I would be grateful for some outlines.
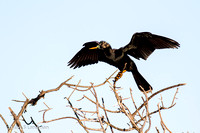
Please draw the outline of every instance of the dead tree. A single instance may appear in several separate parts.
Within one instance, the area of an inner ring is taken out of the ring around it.
[[[20,124],[23,122],[28,125],[33,124],[38,130],[39,133],[41,128],[37,125],[41,125],[44,123],[48,123],[56,121],[60,121],[64,119],[71,119],[79,122],[80,128],[84,128],[85,132],[95,131],[106,132],[109,130],[109,132],[121,131],[126,132],[135,130],[139,133],[148,132],[152,128],[151,123],[151,117],[156,114],[159,115],[162,129],[158,129],[158,127],[154,127],[157,132],[160,130],[171,132],[165,123],[163,119],[161,114],[161,110],[167,110],[172,108],[176,104],[175,102],[176,96],[178,92],[178,88],[177,87],[185,85],[185,83],[181,84],[174,85],[160,90],[150,95],[144,92],[141,97],[142,103],[138,106],[134,99],[133,93],[131,87],[129,90],[130,96],[128,99],[119,93],[121,88],[112,83],[113,75],[117,72],[115,71],[111,76],[106,79],[103,83],[95,85],[96,84],[91,83],[88,86],[80,85],[80,81],[76,84],[72,84],[68,83],[73,77],[73,76],[68,79],[59,85],[57,88],[44,91],[43,89],[36,98],[29,99],[23,94],[26,99],[25,101],[13,100],[16,102],[23,102],[23,106],[17,115],[15,114],[13,110],[9,107],[10,112],[13,117],[13,123],[9,126],[1,113],[0,116],[4,123],[9,133],[13,131],[14,126],[17,126],[20,132],[23,133],[23,128]],[[46,108],[39,112],[43,112],[43,117],[41,122],[35,122],[32,117],[29,123],[24,119],[23,114],[29,105],[37,106],[37,102],[42,98],[46,98],[48,93],[52,93],[60,90],[63,86],[67,86],[67,87],[72,89],[72,92],[64,99],[69,102],[67,108],[73,110],[74,114],[73,116],[65,116],[58,118],[47,120],[46,115],[47,111],[52,110],[48,105],[44,103]],[[174,89],[172,88],[176,88],[175,94],[171,97],[172,99],[171,103],[168,107],[164,106],[164,101],[161,95],[161,99],[152,105],[157,105],[157,109],[152,111],[151,107],[149,105],[150,101],[157,95],[169,90]],[[77,98],[78,103],[79,102],[86,99],[89,104],[91,104],[87,106],[92,106],[94,107],[93,111],[83,107],[75,107],[77,106],[72,104],[75,102],[70,100],[73,95],[75,91],[77,93],[84,92],[88,92],[92,95],[88,96],[83,93],[81,98]],[[115,103],[112,105],[107,105],[103,97],[100,98],[97,92],[98,88],[103,86],[104,88],[112,90],[110,92],[112,96],[110,96],[111,99],[115,99]],[[112,122],[113,117],[110,117],[111,114],[115,119],[121,117],[126,118],[127,122],[127,126],[125,127]],[[133,104],[127,106],[125,103],[127,100]],[[109,107],[115,105],[114,109],[110,109]],[[95,127],[92,125],[89,123],[95,123]]]

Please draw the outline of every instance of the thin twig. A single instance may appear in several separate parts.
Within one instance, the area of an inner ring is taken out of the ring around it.
[[[163,125],[165,129],[166,129],[171,133],[172,133],[168,128],[164,122],[162,118],[160,109],[159,102],[158,104],[157,107],[158,105],[159,114],[161,121],[161,125]]]
[[[9,127],[6,121],[2,115],[0,113],[0,116],[7,128],[9,131]]]
[[[84,128],[84,130],[88,133],[90,132],[88,131],[86,127],[85,129],[85,127],[82,122],[81,122],[79,117],[75,109],[73,109],[73,106],[69,99],[67,99],[69,104],[70,104],[71,107],[74,112],[75,115],[79,121],[78,120],[79,124]]]
[[[39,95],[35,98],[32,98],[29,103],[29,104],[33,105],[33,106],[37,104],[38,101],[42,98],[44,98],[45,94],[48,93],[60,90],[64,85],[68,86],[70,88],[74,86],[75,87],[76,87],[76,88],[72,88],[73,89],[75,89],[79,91],[86,91],[91,89],[91,86],[87,86],[71,84],[65,83],[67,82],[73,78],[75,76],[71,76],[71,77],[59,85],[57,88],[44,91],[42,90]],[[113,74],[102,83],[97,85],[94,85],[94,87],[98,87],[104,85],[117,71],[117,69]],[[82,90],[78,89],[77,88],[77,87],[84,88],[88,88],[86,90]]]
[[[107,113],[105,109],[104,99],[102,98],[103,109],[107,120],[109,124],[110,124],[110,123]],[[114,132],[112,128],[113,127],[109,125],[111,132],[114,133]]]
[[[118,111],[109,110],[103,107],[99,104],[98,106],[103,109],[104,109],[108,112],[115,113],[120,113],[122,111],[116,110]],[[84,97],[94,104],[96,104],[96,102],[95,102],[88,97],[84,95]]]
[[[143,94],[144,94],[146,98],[146,102],[145,106],[146,110],[146,116],[144,120],[144,122],[141,128],[140,127],[140,131],[143,131],[145,125],[147,121],[148,115],[148,97],[146,93],[146,92],[142,86],[139,87],[143,90]],[[142,96],[143,104],[145,101],[143,97]],[[145,131],[145,133],[146,133],[146,132]]]
[[[9,109],[14,119],[14,121],[17,125],[18,126],[21,133],[24,133],[23,129],[19,120],[19,118],[9,106]],[[7,131],[10,133],[11,133],[12,130]]]
[[[116,91],[115,86],[115,82],[113,86],[113,91],[117,100],[118,104],[122,111],[129,119],[133,127],[138,131],[139,131],[139,128],[135,123],[132,116],[131,117],[131,113],[127,113],[122,103],[122,99],[118,94]]]
[[[181,83],[183,84],[179,84],[168,87],[160,90],[154,93],[149,97],[148,96],[148,101],[158,94],[164,91],[177,87],[182,86],[187,84],[185,83]],[[147,101],[146,101],[137,109],[139,110],[145,105]],[[136,110],[132,115],[133,115],[134,117],[137,112]]]
[[[173,98],[171,105],[175,104],[174,101],[175,103],[176,96],[178,92],[179,88],[177,88],[176,92]]]
[[[77,88],[78,84],[79,85],[81,81],[80,79],[77,85],[76,85],[74,90],[72,92],[67,99],[69,100],[71,96]]]
[[[157,127],[155,127],[157,132],[158,133],[160,133]]]
[[[14,121],[10,127],[8,131],[8,133],[11,133],[14,127],[17,122],[16,120],[20,119],[19,118],[22,114],[26,108],[29,102],[29,98],[28,100],[27,98],[23,105],[20,111],[16,117],[15,119],[17,119],[15,120]],[[11,109],[11,108],[10,107],[10,109]]]
[[[99,105],[98,107],[99,104],[97,96],[97,94],[93,85],[94,84],[91,84],[93,89],[94,94],[96,101],[96,112],[98,119],[100,123],[100,125],[102,129],[103,132],[105,133],[105,130],[103,126],[102,118],[100,117],[99,110]]]
[[[37,128],[39,133],[41,133],[39,126],[36,124],[32,117],[30,117],[31,119],[32,120],[28,123],[23,116],[22,114],[23,121],[28,125],[33,124],[34,124],[36,128]]]
[[[133,104],[137,112],[141,119],[143,118],[140,113],[135,103],[132,93],[132,89],[130,87],[130,93]],[[133,115],[133,117],[134,117],[134,116]]]

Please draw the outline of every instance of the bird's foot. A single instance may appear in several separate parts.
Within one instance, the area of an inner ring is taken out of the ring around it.
[[[124,71],[120,71],[115,78],[114,83],[116,83],[123,75],[124,72],[125,74],[126,70],[122,70]]]

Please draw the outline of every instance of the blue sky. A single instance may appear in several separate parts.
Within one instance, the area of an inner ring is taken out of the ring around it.
[[[9,113],[8,106],[17,112],[20,108],[20,104],[10,101],[13,99],[24,99],[22,91],[30,98],[35,97],[41,89],[45,90],[57,87],[62,82],[71,76],[76,75],[72,82],[76,83],[82,78],[82,84],[89,84],[89,82],[100,83],[117,69],[104,63],[73,70],[68,68],[67,63],[82,46],[84,42],[96,40],[105,40],[111,44],[113,48],[118,48],[124,46],[130,41],[132,34],[136,32],[147,31],[172,38],[179,42],[181,46],[179,49],[161,50],[157,50],[149,57],[147,61],[133,59],[137,65],[140,72],[149,82],[153,86],[155,91],[179,83],[187,83],[185,87],[180,87],[176,106],[170,110],[163,112],[163,118],[170,129],[174,132],[200,132],[199,121],[200,115],[199,92],[199,77],[200,73],[199,52],[200,47],[199,43],[200,19],[199,14],[200,10],[199,6],[200,2],[196,0],[187,1],[179,0],[174,1],[172,0],[164,1],[154,0],[144,1],[129,0],[123,1],[115,0],[105,1],[107,0],[96,1],[92,0],[76,1],[61,0],[55,1],[51,0],[35,1],[20,0],[19,1],[9,0],[0,0],[0,7],[0,73],[1,92],[0,97],[0,112],[7,120],[10,125],[13,120]],[[55,113],[65,117],[66,103],[62,97],[69,96],[70,90],[65,88],[59,92],[47,95],[45,99],[40,101],[36,107],[30,107],[30,112],[34,112],[26,115],[28,119],[31,115],[38,121],[42,120],[37,111],[45,107],[42,102],[46,102],[50,106],[54,108]],[[141,95],[130,73],[125,73],[123,78],[118,82],[124,89],[121,93],[128,96],[130,86],[136,95]],[[61,132],[73,130],[75,132],[80,130],[67,125],[73,123],[78,124],[72,120],[62,120],[64,121],[47,124],[51,128],[42,132],[53,132],[57,131]],[[6,132],[5,127],[0,119],[0,132]],[[106,90],[98,90],[105,97],[109,97],[109,95],[104,93]],[[174,93],[174,91],[166,93],[166,98]],[[158,125],[159,119],[155,117],[155,125]],[[82,95],[78,95],[74,99],[79,99]],[[33,132],[36,130],[28,130],[28,132]],[[54,118],[60,116],[58,115],[53,115]],[[154,126],[151,131],[155,131]]]

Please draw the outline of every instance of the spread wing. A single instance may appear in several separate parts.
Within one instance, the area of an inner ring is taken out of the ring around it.
[[[98,63],[98,54],[99,50],[97,49],[90,49],[88,48],[96,47],[99,43],[95,41],[92,42],[88,42],[82,45],[84,46],[72,59],[68,62],[68,66],[70,66],[70,68],[74,68],[74,69],[78,67],[78,68],[86,65]]]
[[[140,33],[136,33],[133,35],[131,40],[129,44],[124,47],[123,46],[123,51],[128,54],[136,58],[137,59],[141,58],[145,60],[146,60],[151,53],[156,49],[173,48],[177,48],[181,45],[179,43],[174,40],[173,40],[169,38],[153,34],[149,32],[142,32]]]

